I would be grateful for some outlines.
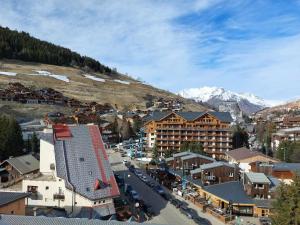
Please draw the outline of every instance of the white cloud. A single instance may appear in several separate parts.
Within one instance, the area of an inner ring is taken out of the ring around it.
[[[264,31],[275,25],[281,24],[283,32],[295,32],[297,26],[288,26],[297,22],[298,18],[291,15],[282,14],[262,20],[258,23],[255,19],[263,9],[249,7],[246,2],[213,0],[198,0],[192,1],[178,0],[174,1],[126,0],[119,1],[73,0],[44,0],[42,4],[34,0],[14,1],[0,0],[0,24],[9,27],[27,31],[36,37],[56,43],[97,59],[113,67],[117,67],[119,71],[140,77],[148,82],[173,91],[177,91],[184,88],[205,86],[221,86],[239,92],[252,92],[269,100],[273,100],[297,96],[299,79],[300,35],[295,34],[275,37],[266,37]],[[227,8],[235,16],[230,16],[219,27],[215,25],[215,16],[222,15]],[[229,35],[235,32],[240,35],[247,35],[246,30],[251,30],[256,34],[248,38],[233,38]],[[200,19],[196,21],[189,21],[183,23],[176,21],[187,15],[191,15]]]

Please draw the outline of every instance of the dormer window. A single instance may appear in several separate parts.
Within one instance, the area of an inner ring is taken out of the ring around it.
[[[80,157],[79,160],[80,162],[84,162],[85,161],[83,157]]]

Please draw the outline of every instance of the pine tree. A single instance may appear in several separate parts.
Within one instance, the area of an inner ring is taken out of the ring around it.
[[[232,144],[233,148],[234,149],[242,147],[249,147],[248,139],[249,139],[248,133],[242,128],[238,125],[236,125],[234,129],[232,140]]]
[[[299,174],[296,174],[291,185],[282,184],[277,188],[276,199],[275,203],[273,204],[274,208],[272,214],[272,218],[273,224],[278,225],[296,225],[300,224],[300,178]]]
[[[23,140],[21,128],[17,122],[13,117],[4,116],[0,116],[0,160],[2,160],[6,159],[10,156],[19,156],[19,155],[23,154],[24,143]]]
[[[152,150],[152,160],[157,160],[159,157],[158,149],[157,148],[156,144],[155,144]]]
[[[34,132],[32,136],[30,141],[31,151],[36,154],[37,153],[39,153],[39,140],[35,132]]]

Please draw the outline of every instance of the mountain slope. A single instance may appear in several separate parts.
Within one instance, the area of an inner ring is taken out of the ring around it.
[[[194,88],[182,90],[178,94],[183,97],[196,100],[198,102],[205,102],[217,108],[222,104],[229,101],[238,103],[239,107],[244,113],[249,114],[256,112],[268,106],[264,101],[264,100],[250,93],[237,93],[230,91],[223,89],[225,88],[211,87],[203,87],[201,88]]]
[[[94,101],[102,104],[109,103],[120,110],[125,109],[132,109],[134,108],[145,109],[149,99],[156,99],[160,98],[169,99],[178,99],[183,102],[183,105],[186,110],[196,111],[201,110],[207,110],[207,108],[193,101],[185,99],[174,94],[142,83],[124,75],[107,75],[99,73],[89,73],[77,68],[49,65],[45,64],[33,63],[11,60],[0,60],[0,88],[5,88],[9,82],[19,82],[27,86],[34,86],[37,88],[43,88],[45,87],[52,88],[63,93],[65,96],[77,99],[84,102],[89,102]]]
[[[300,111],[300,99],[297,100],[288,102],[287,103],[272,107],[268,108],[267,108],[256,113],[256,117],[267,117],[267,115],[269,115],[273,113],[275,113],[279,115],[287,113],[298,112]]]

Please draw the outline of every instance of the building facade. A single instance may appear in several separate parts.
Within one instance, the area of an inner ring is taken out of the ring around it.
[[[113,173],[111,169],[101,136],[99,129],[96,125],[56,125],[51,129],[45,129],[40,142],[40,176],[28,179],[24,179],[22,187],[24,192],[31,193],[31,197],[28,201],[28,206],[43,206],[64,208],[71,217],[75,217],[100,218],[114,214],[115,210],[113,202],[113,198],[119,196],[119,191]]]
[[[230,113],[226,112],[154,112],[151,116],[146,117],[144,125],[145,129],[147,144],[148,149],[156,146],[161,155],[168,150],[179,151],[182,143],[187,142],[192,143],[194,142],[202,144],[205,152],[214,158],[224,158],[224,153],[232,149],[232,133],[230,127],[232,120]]]
[[[25,215],[25,205],[28,195],[27,193],[17,192],[0,192],[0,214],[22,215]]]

